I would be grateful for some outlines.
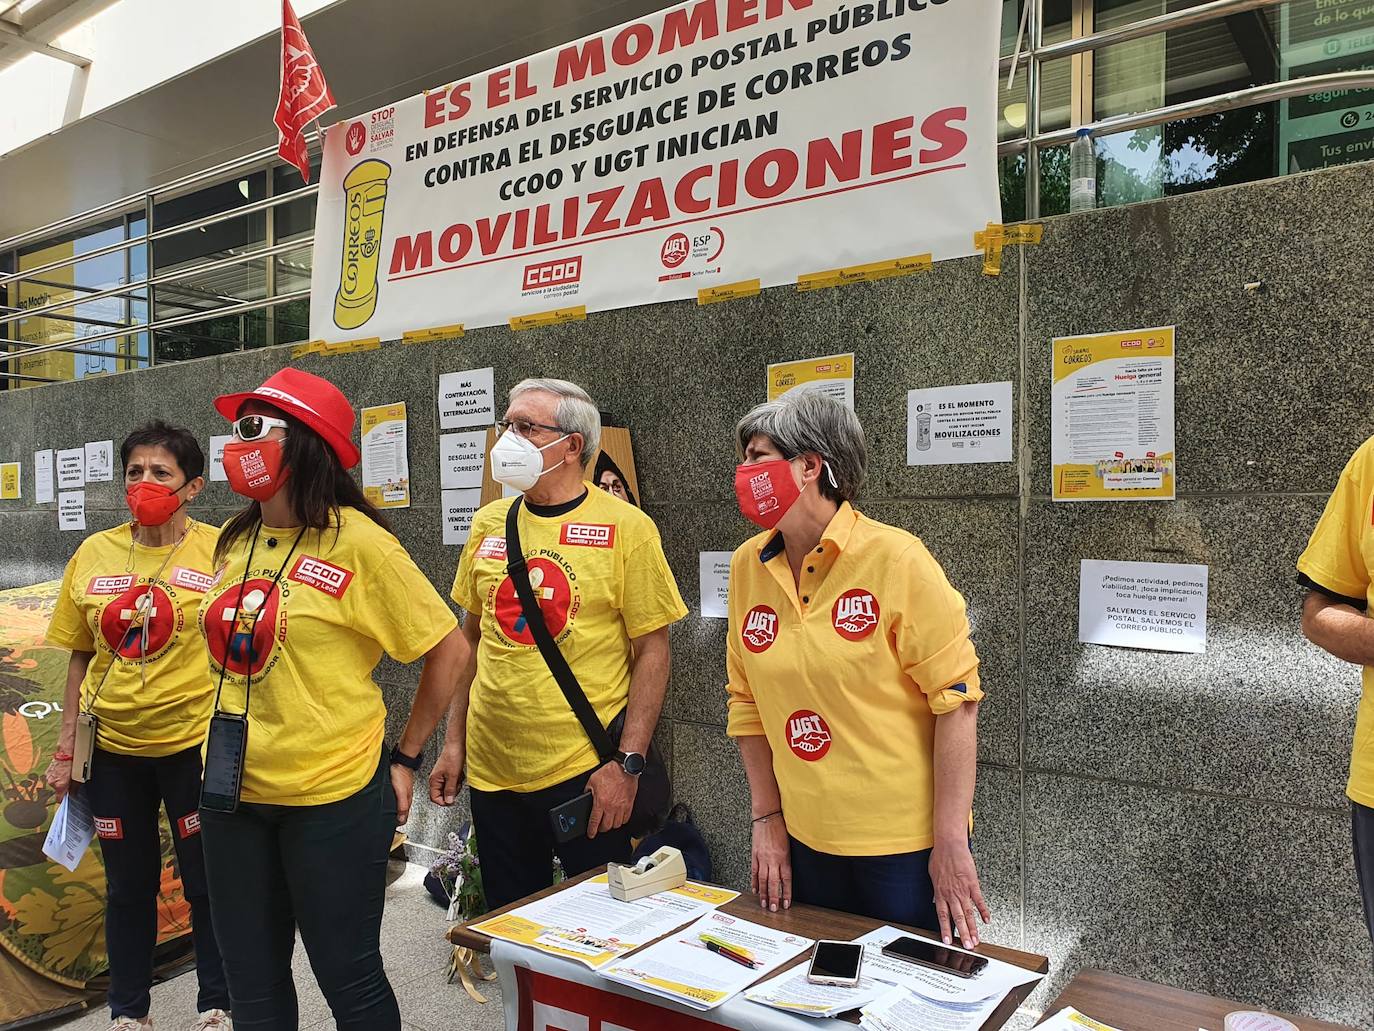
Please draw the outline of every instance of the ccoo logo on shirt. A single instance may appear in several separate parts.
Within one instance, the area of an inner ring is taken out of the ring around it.
[[[766,605],[753,607],[746,616],[741,633],[744,644],[752,653],[763,653],[776,641],[778,626],[778,617],[775,611]]]
[[[871,635],[878,624],[880,615],[880,607],[874,595],[867,591],[856,589],[845,593],[838,598],[832,612],[833,626],[842,637],[852,641],[859,641]]]
[[[822,716],[810,710],[797,710],[787,720],[787,738],[790,749],[799,758],[808,762],[815,762],[825,757],[831,747],[832,737],[828,725]]]

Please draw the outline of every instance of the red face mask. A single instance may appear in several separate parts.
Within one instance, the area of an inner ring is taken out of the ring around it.
[[[142,481],[129,486],[126,492],[126,502],[136,522],[142,526],[159,526],[165,524],[184,503],[173,490],[163,485],[149,481]]]
[[[251,442],[231,441],[224,444],[223,465],[231,489],[238,494],[259,502],[266,501],[275,495],[284,481],[282,442],[277,440]]]
[[[751,465],[742,465],[737,468],[735,486],[740,511],[747,519],[765,529],[772,530],[797,500],[801,493],[792,475],[790,461],[780,459]]]

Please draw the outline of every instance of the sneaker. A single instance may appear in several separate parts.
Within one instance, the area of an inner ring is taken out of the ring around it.
[[[141,1020],[126,1016],[114,1018],[107,1031],[151,1031],[153,1025],[151,1017],[146,1017]]]
[[[221,1009],[214,1009],[200,1013],[196,1022],[192,1027],[191,1031],[232,1031],[232,1022],[229,1014]]]

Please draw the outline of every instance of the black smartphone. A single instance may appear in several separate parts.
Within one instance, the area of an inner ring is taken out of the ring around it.
[[[589,791],[581,795],[550,810],[549,816],[556,841],[563,843],[586,835],[594,797]]]
[[[856,987],[859,982],[864,947],[859,943],[828,940],[821,940],[816,944],[806,978],[811,983],[844,987]]]
[[[209,724],[200,803],[201,808],[213,811],[231,813],[235,811],[239,801],[246,748],[247,725],[246,716],[217,712],[212,717]]]
[[[882,948],[882,953],[886,956],[944,971],[965,978],[974,977],[984,969],[988,962],[986,958],[946,947],[938,943],[912,937],[900,937]]]

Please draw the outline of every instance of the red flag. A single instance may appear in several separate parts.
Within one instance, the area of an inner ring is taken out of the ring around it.
[[[310,164],[303,133],[306,125],[337,105],[289,0],[282,0],[282,43],[279,99],[274,119],[279,132],[279,155],[299,169],[305,182],[310,182]]]

